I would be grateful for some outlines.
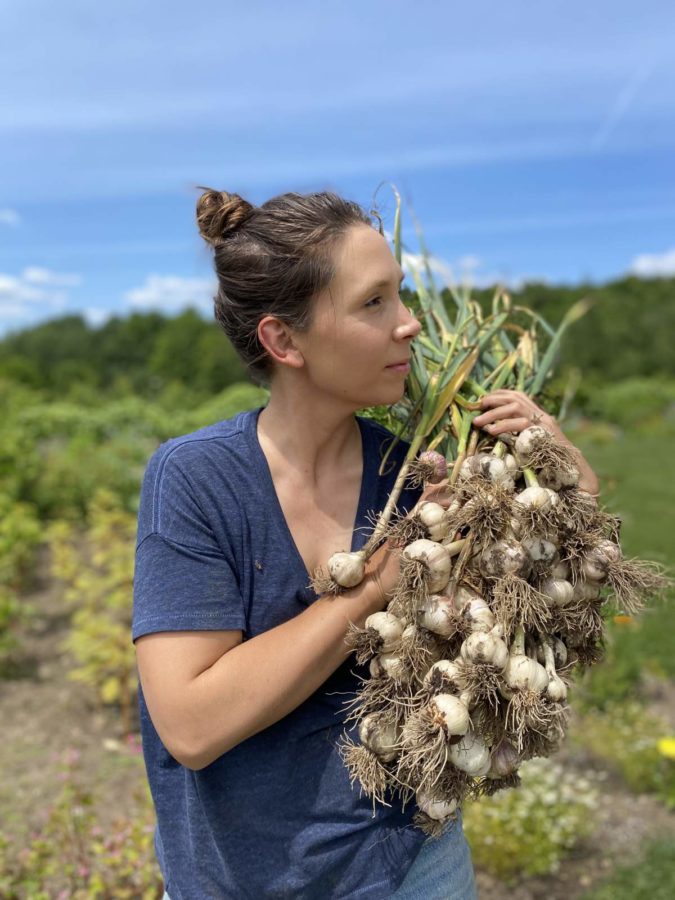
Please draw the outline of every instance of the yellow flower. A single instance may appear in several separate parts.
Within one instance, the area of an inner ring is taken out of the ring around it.
[[[675,760],[675,737],[663,737],[658,740],[657,745],[658,751],[667,758]]]

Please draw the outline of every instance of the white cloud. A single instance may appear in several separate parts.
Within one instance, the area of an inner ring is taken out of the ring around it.
[[[112,312],[110,310],[93,307],[88,307],[81,310],[80,311],[89,325],[92,327],[96,328],[102,325],[112,316]]]
[[[192,278],[170,275],[151,274],[146,279],[143,285],[126,291],[124,295],[125,301],[130,307],[159,309],[168,313],[175,312],[191,306],[210,314],[213,307],[213,298],[216,288],[215,284],[211,279]]]
[[[51,272],[49,279],[31,279],[30,272],[44,272],[48,270],[26,268],[19,277],[0,272],[0,332],[10,327],[27,327],[47,318],[61,314],[68,309],[70,301],[68,288],[77,286],[81,281],[80,276]]]
[[[23,270],[22,277],[25,282],[35,285],[66,288],[79,286],[82,282],[82,276],[72,273],[60,273],[40,267],[28,267]]]
[[[11,226],[16,226],[20,224],[20,217],[16,211],[8,208],[0,208],[0,224]]]
[[[433,276],[440,275],[440,287],[454,287],[465,286],[469,288],[482,289],[500,284],[509,289],[516,291],[521,289],[524,284],[533,282],[542,283],[551,283],[546,276],[532,274],[514,275],[492,269],[477,255],[467,255],[460,258],[453,264],[441,258],[429,254],[428,263]],[[416,270],[423,282],[427,281],[421,254],[415,254],[402,251],[401,265],[407,275]],[[410,288],[414,290],[415,280],[411,278]],[[391,235],[385,231],[385,236],[391,240]]]
[[[642,254],[637,256],[631,264],[629,271],[641,277],[671,277],[675,276],[675,247],[660,254]]]

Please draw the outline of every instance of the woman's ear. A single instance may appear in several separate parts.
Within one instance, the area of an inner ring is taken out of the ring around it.
[[[301,368],[304,364],[303,354],[294,342],[292,333],[287,325],[274,316],[265,316],[259,322],[257,332],[259,341],[266,350],[274,362],[279,365],[288,365],[294,368]]]

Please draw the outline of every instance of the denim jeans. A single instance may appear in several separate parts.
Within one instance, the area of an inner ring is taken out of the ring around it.
[[[391,900],[476,900],[477,896],[470,852],[463,830],[460,811],[456,820],[450,824],[439,838],[429,838],[423,844],[419,853],[400,886],[391,897]],[[170,900],[168,893],[164,893],[162,900]]]
[[[477,896],[470,850],[463,831],[461,813],[459,812],[456,820],[449,825],[440,837],[427,839],[401,884],[392,896],[390,900],[476,900]]]

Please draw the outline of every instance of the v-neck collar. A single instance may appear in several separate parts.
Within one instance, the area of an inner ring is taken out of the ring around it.
[[[311,578],[291,532],[281,506],[266,456],[263,451],[257,433],[257,424],[260,413],[266,407],[262,406],[245,413],[245,429],[253,454],[253,459],[264,488],[264,494],[270,498],[272,515],[280,535],[289,548],[298,568],[304,575],[307,585]],[[365,420],[357,414],[356,419],[360,430],[362,441],[363,467],[359,497],[355,519],[352,531],[351,552],[360,549],[366,542],[362,523],[369,504],[368,489],[378,479],[373,479],[371,468],[373,464],[374,456],[370,451],[370,431]]]

